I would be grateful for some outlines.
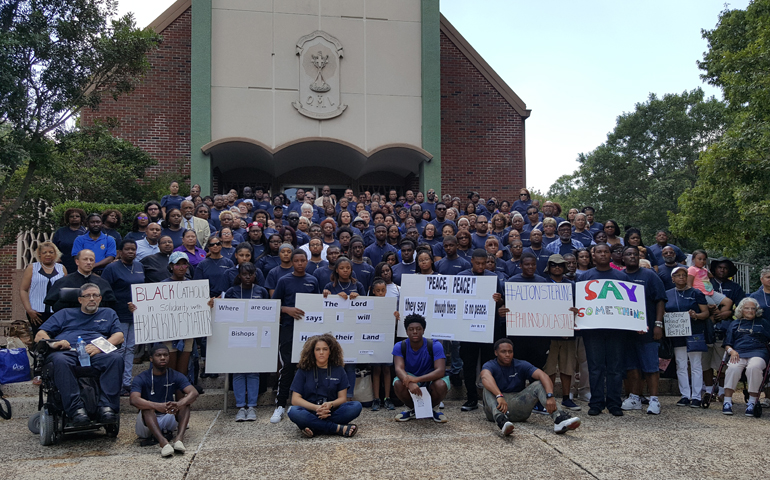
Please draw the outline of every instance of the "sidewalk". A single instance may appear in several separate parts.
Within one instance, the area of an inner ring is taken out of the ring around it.
[[[578,414],[584,422],[580,428],[564,435],[554,435],[552,422],[549,416],[533,415],[527,423],[518,424],[511,438],[501,438],[495,425],[486,421],[482,411],[460,412],[461,401],[448,401],[445,411],[450,421],[442,426],[426,419],[401,423],[393,421],[394,412],[365,410],[357,421],[360,431],[352,440],[335,436],[306,439],[287,418],[275,426],[269,423],[272,407],[258,407],[258,422],[234,423],[235,411],[194,411],[186,442],[188,453],[163,460],[157,446],[139,447],[134,432],[135,413],[123,413],[119,438],[112,440],[99,433],[70,439],[51,447],[42,447],[26,427],[26,419],[0,420],[0,470],[5,478],[17,480],[65,477],[127,479],[193,479],[197,480],[255,478],[413,478],[417,479],[526,478],[603,479],[664,478],[726,478],[738,472],[747,477],[765,468],[765,440],[770,422],[770,414],[759,419],[743,417],[743,405],[736,404],[734,417],[723,416],[715,403],[709,410],[675,407],[676,397],[662,397],[663,414],[655,417],[636,410],[619,419],[605,413],[597,417],[588,417],[586,405]]]

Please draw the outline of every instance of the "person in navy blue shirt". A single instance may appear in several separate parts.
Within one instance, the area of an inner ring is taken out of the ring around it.
[[[761,317],[762,310],[756,300],[752,298],[745,298],[737,306],[735,312],[735,319],[727,329],[724,345],[730,358],[725,376],[725,394],[722,412],[728,415],[732,415],[732,396],[744,369],[748,380],[748,388],[749,396],[745,416],[754,416],[762,384],[764,371],[770,356],[767,349],[767,345],[770,340],[770,322]]]
[[[586,206],[580,211],[586,215],[586,226],[591,234],[594,235],[598,232],[603,232],[604,228],[603,224],[599,222],[595,222],[595,209],[590,206]]]
[[[146,439],[153,436],[161,448],[161,456],[166,457],[172,456],[175,452],[184,454],[186,450],[183,441],[190,417],[191,406],[198,397],[198,393],[185,376],[169,367],[169,350],[164,344],[157,344],[152,348],[150,356],[151,368],[137,375],[132,386],[130,398],[131,405],[138,409],[135,431],[139,438]],[[169,441],[164,437],[163,432],[177,430],[176,436]]]
[[[317,278],[320,287],[321,285],[325,285],[331,281],[331,276],[334,270],[334,266],[341,255],[340,248],[336,246],[330,246],[327,250],[327,265],[318,267],[313,273],[313,276]],[[353,275],[355,278],[355,271]]]
[[[435,217],[430,223],[434,225],[438,234],[443,236],[443,230],[444,226],[449,225],[452,227],[454,233],[458,232],[457,231],[457,226],[453,221],[446,219],[447,205],[442,202],[438,202],[435,206]]]
[[[666,232],[660,229],[656,234],[656,244],[648,246],[648,252],[651,252],[655,257],[658,265],[664,264],[664,259],[662,255],[662,251],[664,247],[668,246],[668,236]],[[687,257],[678,246],[670,245],[674,249],[676,256],[676,263],[683,263],[686,261]]]
[[[72,251],[73,257],[77,255],[79,251],[86,249],[91,250],[94,254],[96,263],[93,268],[95,273],[100,274],[104,268],[116,258],[116,244],[113,238],[105,234],[102,230],[103,225],[101,215],[93,213],[87,216],[86,223],[88,227],[88,233],[76,238],[73,244]]]
[[[292,398],[292,406],[287,413],[289,417],[306,437],[312,437],[318,434],[335,434],[346,437],[353,437],[359,428],[351,422],[361,414],[362,404],[356,401],[347,401],[349,386],[348,379],[345,374],[342,348],[333,336],[329,333],[310,337],[306,342],[301,353],[297,372],[291,384]]]
[[[737,274],[737,268],[731,260],[725,257],[721,257],[710,262],[710,271],[713,276],[711,280],[715,291],[721,293],[731,299],[736,306],[746,295],[742,287],[731,279]]]
[[[305,190],[300,188],[296,190],[295,199],[289,206],[288,209],[289,212],[296,212],[301,215],[301,208],[304,203],[305,197]]]
[[[512,210],[519,212],[523,216],[527,215],[527,211],[532,202],[531,200],[529,191],[525,188],[522,188],[519,193],[519,198],[513,203]]]
[[[434,189],[428,189],[426,196],[426,201],[420,204],[422,211],[431,211],[431,217],[434,218],[436,217],[436,213],[435,213],[438,203],[436,203],[436,194]],[[440,232],[440,228],[436,230]]]
[[[279,336],[279,356],[280,364],[276,402],[276,408],[271,418],[271,423],[278,423],[282,419],[289,396],[289,390],[295,375],[296,365],[291,362],[294,327],[295,322],[304,318],[305,312],[300,309],[296,308],[296,294],[301,293],[321,294],[317,278],[306,274],[307,258],[306,253],[300,249],[293,250],[291,259],[294,270],[291,275],[287,275],[279,279],[273,294],[271,298],[281,300],[281,310]]]
[[[392,252],[396,253],[398,250],[387,242],[387,227],[383,224],[377,224],[374,228],[375,243],[372,244],[365,248],[364,255],[370,259],[373,265],[379,264],[382,260],[383,255],[388,252]]]
[[[424,338],[426,323],[425,318],[417,314],[410,314],[405,317],[404,325],[408,339],[395,344],[392,352],[396,375],[396,379],[393,386],[396,396],[406,405],[407,409],[395,416],[396,421],[405,422],[415,418],[414,403],[411,395],[422,396],[420,387],[426,387],[431,397],[434,421],[438,423],[447,423],[447,417],[437,408],[449,392],[450,384],[449,378],[445,374],[446,359],[443,348],[440,342]],[[430,351],[428,347],[430,341]]]
[[[325,298],[329,295],[337,295],[346,300],[366,295],[366,290],[361,282],[357,281],[352,275],[353,269],[351,261],[346,257],[340,257],[335,264],[329,281],[323,288],[322,292]]]
[[[544,371],[525,361],[514,359],[514,345],[507,337],[496,341],[493,347],[495,358],[484,363],[481,372],[481,379],[484,389],[484,409],[487,420],[496,422],[504,437],[510,435],[514,429],[513,422],[522,422],[528,419],[537,403],[545,405],[545,411],[553,417],[555,433],[561,434],[579,427],[581,423],[580,419],[572,416],[559,408],[554,397],[553,383]],[[530,385],[525,386],[528,380]]]
[[[271,296],[276,287],[278,280],[282,277],[292,273],[293,269],[292,262],[292,256],[294,247],[288,243],[284,243],[279,248],[279,256],[281,263],[277,266],[270,270],[265,280],[265,288],[270,292]]]
[[[492,345],[487,343],[469,342],[460,342],[460,356],[466,368],[463,369],[465,385],[472,388],[466,388],[466,401],[461,408],[461,411],[470,411],[478,408],[478,396],[477,389],[473,387],[476,381],[476,373],[475,366],[479,360],[482,364],[494,356]],[[486,269],[487,253],[484,249],[474,249],[471,258],[471,268],[456,274],[462,276],[497,276],[492,272]],[[505,336],[505,330],[504,317],[495,316],[495,330],[493,338],[497,339]],[[502,295],[504,287],[503,281],[497,277],[496,290],[492,298],[496,305],[502,303]]]
[[[457,251],[458,243],[456,237],[452,235],[443,237],[443,246],[446,256],[440,260],[434,265],[437,272],[443,275],[456,275],[460,272],[471,268],[471,264],[465,259],[458,256]]]
[[[267,249],[260,256],[256,258],[255,266],[262,271],[263,274],[266,278],[270,271],[281,263],[279,255],[279,249],[283,242],[281,237],[278,233],[269,234],[267,245]]]
[[[672,245],[668,245],[662,249],[662,256],[665,262],[658,265],[658,276],[663,282],[665,290],[667,291],[675,287],[674,286],[671,275],[673,271],[676,267],[681,266],[676,260],[676,253]]]
[[[761,285],[759,289],[751,294],[750,297],[756,299],[763,312],[761,316],[766,320],[770,321],[770,266],[765,266],[760,272],[760,279]]]
[[[545,249],[542,243],[543,236],[541,231],[537,229],[530,231],[530,240],[531,244],[530,247],[524,248],[522,252],[528,252],[534,255],[537,260],[536,274],[542,274],[547,266],[548,258],[552,254]]]
[[[80,387],[73,368],[79,365],[78,354],[70,347],[75,347],[79,336],[87,344],[85,348],[90,357],[91,368],[99,372],[101,392],[98,402],[100,420],[104,423],[116,423],[119,419],[121,378],[123,370],[123,358],[119,351],[104,353],[90,342],[97,338],[104,337],[111,344],[117,346],[123,342],[124,338],[117,314],[111,308],[100,308],[101,294],[99,287],[92,283],[86,283],[80,289],[79,301],[80,308],[67,308],[54,313],[47,321],[43,323],[35,337],[36,342],[52,339],[57,341],[49,342],[49,346],[54,352],[46,358],[46,363],[51,363],[56,386],[59,391],[65,413],[71,418],[75,426],[88,425],[90,419],[80,394]]]
[[[400,242],[401,261],[392,267],[393,277],[393,282],[400,286],[402,275],[407,274],[414,274],[416,270],[416,263],[414,259],[415,247],[415,243],[411,240],[405,239]]]
[[[61,262],[66,268],[69,274],[77,270],[72,253],[72,249],[76,238],[88,232],[84,226],[86,215],[83,210],[75,208],[70,208],[65,211],[64,218],[64,226],[56,230],[51,241],[58,247],[61,253]]]
[[[231,286],[227,271],[234,266],[233,261],[221,255],[221,239],[216,236],[211,236],[208,242],[209,253],[207,258],[200,262],[195,269],[193,277],[194,280],[208,280],[211,298],[218,297]]]
[[[372,282],[374,278],[374,267],[365,261],[364,254],[365,248],[363,239],[355,235],[351,240],[349,247],[350,259],[352,265],[354,277],[363,287],[365,292],[369,291]]]
[[[487,218],[483,215],[477,215],[475,225],[476,231],[471,235],[472,243],[472,247],[484,249],[486,241],[489,236],[488,231],[488,222]]]
[[[140,262],[136,261],[136,242],[132,240],[123,240],[119,249],[121,253],[120,260],[112,263],[105,268],[101,278],[110,284],[116,299],[114,309],[121,323],[121,329],[124,335],[124,342],[121,350],[125,366],[123,376],[123,396],[129,395],[133,374],[132,372],[135,348],[135,341],[133,321],[133,314],[129,306],[132,300],[132,285],[145,283],[145,278],[143,266]]]
[[[572,238],[582,243],[583,247],[586,248],[594,244],[593,234],[587,227],[586,215],[583,213],[576,213],[574,221],[574,226],[572,234]]]
[[[659,348],[659,341],[663,336],[663,323],[667,298],[663,283],[653,269],[640,268],[639,263],[640,258],[638,246],[626,246],[623,251],[623,262],[626,267],[625,273],[632,282],[643,286],[645,294],[645,317],[647,321],[647,332],[640,332],[636,335],[631,334],[627,356],[626,373],[629,385],[629,396],[623,403],[621,409],[626,410],[640,410],[642,406],[640,395],[642,388],[640,372],[643,372],[647,382],[647,389],[650,396],[650,402],[646,410],[648,414],[660,414],[660,403],[658,398],[659,368],[658,352]]]
[[[585,345],[589,371],[589,378],[591,389],[591,396],[588,415],[600,415],[605,406],[613,416],[623,416],[621,397],[625,355],[625,350],[628,338],[628,332],[623,330],[607,329],[583,329],[582,334]],[[611,268],[609,264],[611,259],[610,247],[605,244],[595,245],[593,254],[595,267],[581,275],[580,281],[601,280],[618,280],[631,283],[630,278],[624,273]]]
[[[179,189],[179,183],[175,181],[171,183],[169,188],[170,194],[168,195],[164,195],[161,199],[161,208],[164,218],[168,212],[172,209],[180,209],[182,201],[184,201],[184,197],[178,195]]]

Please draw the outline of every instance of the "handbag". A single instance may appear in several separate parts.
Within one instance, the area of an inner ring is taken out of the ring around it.
[[[30,364],[27,354],[26,348],[14,348],[10,349],[0,349],[0,385],[11,383],[21,382],[30,380],[31,373]]]
[[[670,360],[674,357],[674,348],[671,339],[665,337],[660,340],[658,357],[661,359]]]
[[[708,348],[704,332],[699,334],[695,334],[687,337],[687,352],[704,352],[708,351]]]
[[[362,403],[363,404],[367,403],[370,404],[373,400],[373,394],[371,370],[369,369],[356,369],[356,381],[354,389],[354,400]]]

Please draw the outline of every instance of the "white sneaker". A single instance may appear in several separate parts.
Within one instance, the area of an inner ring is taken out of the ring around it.
[[[641,399],[638,397],[634,398],[630,396],[625,400],[624,400],[621,406],[621,409],[626,411],[631,410],[641,410],[642,406]]]
[[[650,401],[647,407],[646,413],[649,414],[655,415],[659,415],[661,411],[661,406],[659,401],[658,400],[650,399]]]
[[[184,453],[186,452],[186,448],[183,443],[182,441],[178,441],[174,443],[173,447],[174,451],[180,453]]]
[[[281,406],[277,406],[279,407],[276,407],[270,419],[270,423],[274,423],[272,424],[278,423],[281,421],[283,416],[285,412],[285,408]]]
[[[444,401],[440,402],[439,407],[440,409],[444,409],[445,407],[444,403],[442,402]]]
[[[245,420],[248,421],[256,421],[257,417],[257,415],[254,407],[249,407],[246,413],[246,417]]]
[[[173,455],[174,454],[174,450],[173,446],[169,443],[168,443],[162,448],[161,452],[161,456],[164,457],[168,457]]]
[[[242,422],[246,421],[246,413],[247,415],[246,409],[242,407],[243,408],[240,408],[235,417],[235,421],[238,422]]]
[[[758,403],[764,408],[770,408],[770,398],[764,398]]]

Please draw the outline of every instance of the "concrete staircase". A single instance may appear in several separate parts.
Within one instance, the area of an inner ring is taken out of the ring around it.
[[[2,385],[3,392],[11,404],[13,417],[18,418],[27,417],[38,411],[38,398],[39,386],[34,385],[30,381],[17,383]],[[228,408],[235,408],[235,399],[232,391],[225,392],[225,375],[221,374],[218,378],[205,378],[199,379],[199,385],[205,390],[195,403],[195,410],[219,410],[223,408],[226,395]],[[660,379],[660,395],[679,395],[678,387],[675,379]],[[275,393],[269,385],[267,391],[260,396],[258,405],[263,406],[274,405]],[[464,400],[466,393],[465,384],[459,388],[453,387],[448,394],[448,400]],[[121,397],[121,412],[134,412],[134,408],[130,405],[128,397]],[[149,368],[149,362],[133,365],[133,371],[134,377]],[[557,377],[554,390],[558,397],[561,393],[561,385]]]

